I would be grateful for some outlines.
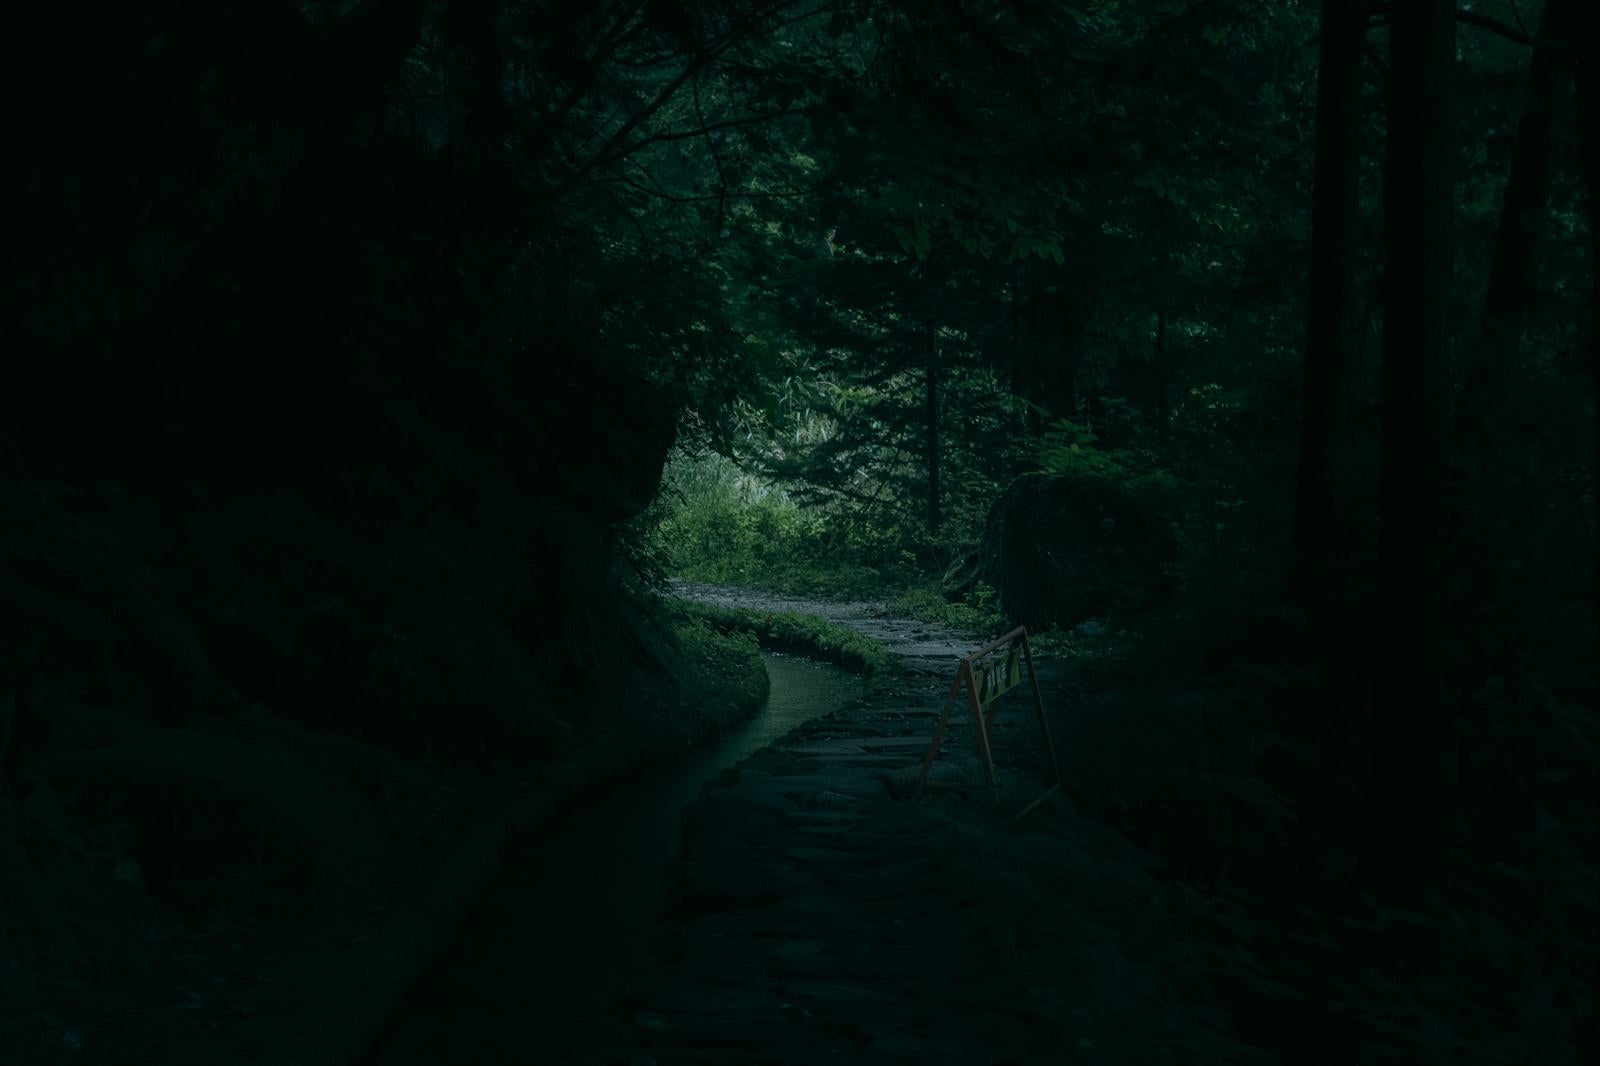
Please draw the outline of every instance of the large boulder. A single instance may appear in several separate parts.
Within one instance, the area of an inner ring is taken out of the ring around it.
[[[1030,626],[1070,626],[1096,616],[1142,610],[1163,603],[1172,592],[1171,566],[1176,556],[1176,537],[1156,501],[1137,490],[1102,480],[1074,476],[1034,473],[1016,478],[991,510],[980,553],[980,578],[999,590],[1002,610],[1011,620]]]

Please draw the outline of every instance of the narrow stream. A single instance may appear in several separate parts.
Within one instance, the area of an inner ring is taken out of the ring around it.
[[[618,784],[560,814],[538,834],[521,843],[456,939],[436,958],[364,1059],[368,1063],[536,1063],[557,1066],[604,1061],[603,1050],[626,1043],[626,1012],[618,1008],[650,986],[650,943],[668,869],[681,844],[681,814],[705,781],[808,720],[837,709],[862,694],[862,680],[846,671],[797,656],[763,653],[771,682],[769,702],[749,721],[656,775]]]

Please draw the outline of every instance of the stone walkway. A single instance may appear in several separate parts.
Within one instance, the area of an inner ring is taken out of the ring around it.
[[[904,1063],[973,1065],[1059,1061],[1062,1034],[1029,1007],[1026,980],[1006,967],[1006,930],[995,926],[983,878],[971,875],[971,856],[954,853],[949,835],[931,831],[946,807],[957,817],[995,817],[992,797],[980,778],[971,735],[958,715],[936,767],[952,788],[934,803],[903,803],[927,746],[957,660],[982,641],[942,627],[877,617],[871,604],[828,604],[826,616],[883,641],[904,667],[860,705],[810,723],[715,779],[685,813],[685,840],[658,949],[663,979],[634,1018],[636,1042],[621,1060],[637,1064]],[[679,592],[696,599],[768,610],[816,610],[821,605],[684,585]],[[1038,743],[1031,708],[1019,691],[996,736],[1022,747]],[[1019,780],[1016,795],[1039,789]]]

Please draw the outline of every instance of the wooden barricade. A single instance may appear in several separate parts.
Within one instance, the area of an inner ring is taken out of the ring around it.
[[[998,791],[989,730],[998,714],[1000,696],[1021,683],[1025,666],[1054,780],[1047,790],[1015,816],[1019,818],[1033,810],[1053,792],[1063,789],[1063,782],[1039,688],[1026,627],[1019,627],[960,660],[930,745],[924,757],[916,791],[919,796],[928,785],[928,779],[956,705],[965,701],[972,713],[978,749],[989,785]]]

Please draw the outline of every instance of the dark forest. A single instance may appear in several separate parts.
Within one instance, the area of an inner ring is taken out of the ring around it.
[[[110,9],[39,3],[12,12],[0,324],[0,1064],[953,1064],[1571,1064],[1594,1060],[1600,635],[1600,2],[1561,0],[135,0]]]

